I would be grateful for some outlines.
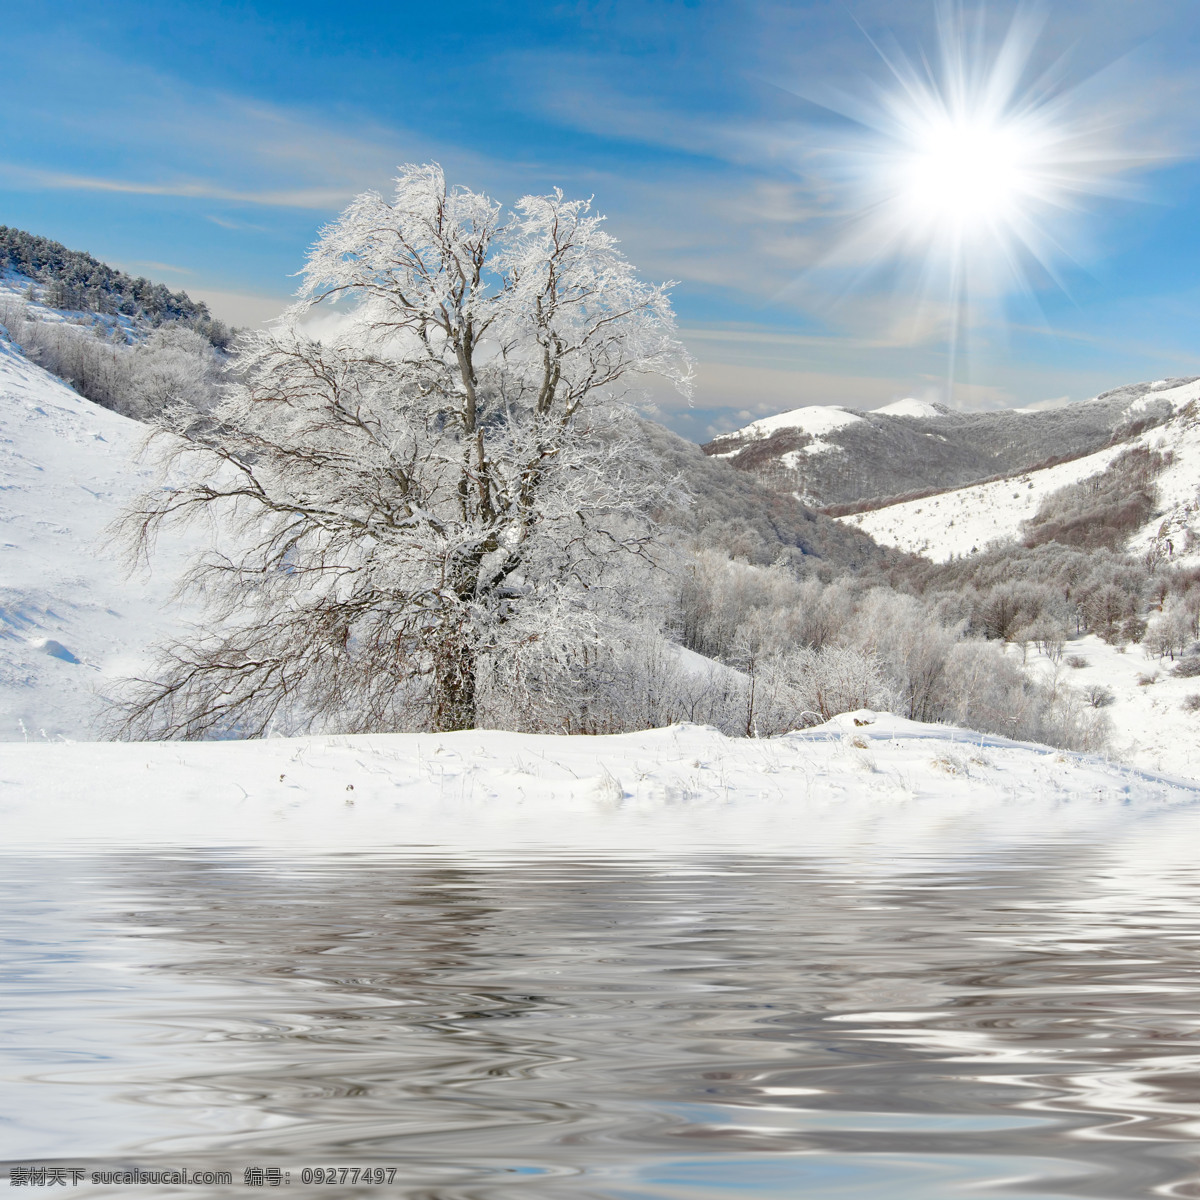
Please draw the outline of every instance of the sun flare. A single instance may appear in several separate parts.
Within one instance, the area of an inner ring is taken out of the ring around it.
[[[1002,323],[1006,300],[1017,293],[1032,297],[1049,281],[1065,291],[1064,268],[1073,260],[1070,248],[1082,211],[1094,197],[1129,193],[1122,177],[1147,161],[1119,147],[1120,112],[1098,90],[1069,84],[1061,68],[1042,69],[1041,26],[1025,11],[1018,14],[1001,37],[988,37],[983,13],[969,22],[956,2],[938,8],[938,54],[911,59],[899,50],[877,48],[888,75],[871,91],[823,105],[852,122],[825,158],[846,190],[845,225],[825,265],[849,274],[847,288],[859,292],[872,276],[886,277],[917,337],[941,327],[948,344],[951,378],[962,328],[979,325],[987,309]]]
[[[1022,88],[1034,42],[1018,25],[990,61],[975,44],[969,49],[954,21],[946,20],[942,29],[940,70],[919,72],[903,60],[890,62],[898,87],[882,97],[864,182],[872,191],[876,216],[907,241],[923,241],[928,254],[1000,253],[1008,260],[1017,241],[1044,259],[1046,251],[1043,223],[1051,211],[1071,207],[1078,193],[1092,189],[1096,149],[1058,97],[1031,94]]]

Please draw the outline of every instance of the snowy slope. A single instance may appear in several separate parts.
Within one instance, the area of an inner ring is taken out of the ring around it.
[[[89,329],[99,327],[104,331],[119,330],[129,342],[143,341],[153,327],[147,320],[134,318],[121,313],[103,314],[81,310],[63,310],[52,308],[35,297],[44,295],[44,288],[28,277],[14,271],[0,268],[0,324],[7,319],[5,315],[13,305],[18,312],[26,312],[30,319],[58,324],[77,324]],[[32,284],[33,296],[28,292]]]
[[[1135,771],[1097,759],[860,710],[810,730],[767,740],[729,739],[706,727],[682,726],[611,737],[560,737],[488,732],[321,737],[243,742],[0,746],[0,817],[9,847],[67,849],[81,844],[276,847],[321,852],[342,848],[474,848],[498,855],[535,848],[637,849],[656,857],[673,850],[819,851],[865,843],[897,848],[903,845],[962,855],[973,844],[1112,830],[1153,812],[1200,804],[1200,785]]]
[[[133,672],[144,659],[147,645],[181,623],[168,600],[186,548],[181,542],[165,546],[155,574],[130,577],[107,529],[131,496],[148,486],[149,472],[133,463],[147,428],[88,402],[0,339],[0,741],[87,736],[105,707],[104,694],[114,679]]]
[[[940,562],[982,550],[989,544],[1019,537],[1022,522],[1033,516],[1047,496],[1058,489],[1102,472],[1116,455],[1136,445],[1172,451],[1175,459],[1159,478],[1160,510],[1129,542],[1131,552],[1145,551],[1158,541],[1175,561],[1200,561],[1200,544],[1188,551],[1188,528],[1200,535],[1198,492],[1200,485],[1200,416],[1197,412],[1200,387],[1199,381],[1155,393],[1155,399],[1170,402],[1177,414],[1165,424],[1086,457],[993,482],[979,484],[842,518],[845,523],[867,533],[882,545],[893,546]],[[1130,416],[1137,416],[1140,401],[1130,405]]]
[[[1148,434],[1143,440],[1150,445],[1160,445],[1174,453],[1173,461],[1156,480],[1159,499],[1159,513],[1130,539],[1129,548],[1134,554],[1157,546],[1176,564],[1192,566],[1200,565],[1200,397],[1194,402],[1163,430],[1158,438]],[[1200,392],[1200,385],[1193,385],[1192,392]]]
[[[1175,663],[1147,656],[1140,645],[1130,644],[1123,652],[1091,634],[1068,641],[1062,660],[1057,663],[1031,649],[1027,661],[1032,672],[1047,680],[1056,679],[1084,693],[1092,686],[1104,686],[1114,698],[1104,710],[1113,725],[1112,750],[1118,757],[1142,767],[1200,780],[1200,711],[1188,711],[1183,704],[1190,696],[1200,694],[1200,677],[1178,678],[1170,674]],[[1071,659],[1084,661],[1085,667],[1072,666]],[[1008,652],[1020,655],[1015,647]]]
[[[1046,496],[1060,488],[1102,472],[1124,446],[1117,446],[1059,465],[997,481],[971,486],[842,518],[843,522],[865,532],[882,545],[891,546],[941,562],[982,550],[991,543],[1017,537],[1022,522],[1034,516]]]

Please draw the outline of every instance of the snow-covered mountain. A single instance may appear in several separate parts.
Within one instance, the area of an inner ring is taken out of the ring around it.
[[[908,398],[869,412],[814,405],[759,420],[708,443],[703,450],[781,490],[794,493],[809,504],[832,507],[872,499],[898,498],[915,492],[965,485],[1096,452],[1118,439],[1169,419],[1175,410],[1170,394],[1194,380],[1176,379],[1121,387],[1085,402],[1043,410],[1010,410],[974,413],[955,412],[941,405]]]
[[[131,573],[108,528],[131,497],[148,486],[152,473],[136,461],[147,427],[92,403],[22,355],[0,332],[0,741],[89,736],[106,705],[105,696],[115,680],[133,673],[143,664],[148,646],[180,625],[185,615],[170,601],[174,582],[190,547],[181,541],[163,546],[152,573]]]
[[[1096,496],[1120,481],[1119,460],[1139,451],[1166,459],[1151,488],[1155,500],[1118,546],[1141,562],[1157,562],[1183,568],[1200,568],[1200,381],[1152,390],[1145,401],[1170,404],[1176,413],[1166,422],[1096,453],[1054,466],[843,517],[844,523],[871,534],[878,542],[943,563],[1013,544],[1037,532],[1026,525],[1061,488]],[[1093,634],[1071,638],[1064,651],[1011,647],[1008,653],[1027,657],[1027,667],[1046,682],[1059,681],[1096,698],[1112,724],[1112,751],[1137,765],[1195,777],[1200,774],[1200,745],[1195,737],[1200,706],[1200,679],[1154,650],[1152,642],[1109,645]]]
[[[1132,421],[1142,412],[1159,412],[1167,405],[1173,414],[1166,422],[1123,439],[1095,453],[1049,467],[894,504],[841,518],[846,524],[870,534],[878,542],[939,562],[980,551],[990,544],[1019,537],[1023,523],[1033,517],[1047,497],[1058,489],[1100,475],[1120,453],[1136,447],[1169,452],[1173,458],[1156,481],[1159,503],[1152,515],[1134,532],[1127,545],[1132,553],[1143,553],[1159,546],[1165,559],[1187,566],[1200,561],[1200,379],[1177,386],[1146,385],[1146,393],[1126,406],[1125,413]]]

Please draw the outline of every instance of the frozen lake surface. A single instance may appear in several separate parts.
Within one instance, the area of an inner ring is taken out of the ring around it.
[[[634,1200],[804,1196],[808,1200],[1199,1196],[1200,1066],[1200,813],[1191,808],[1152,814],[1109,836],[1079,834],[960,854],[901,853],[877,843],[838,855],[547,853],[501,858],[471,851],[318,855],[193,849],[5,855],[0,875],[5,923],[0,1051],[0,1160],[12,1164],[103,1170],[229,1170],[233,1185],[56,1188],[56,1194],[89,1196],[399,1196],[432,1200],[556,1197]],[[390,1184],[306,1184],[304,1172],[342,1167],[390,1171]],[[280,1170],[279,1189],[244,1187],[245,1169]]]

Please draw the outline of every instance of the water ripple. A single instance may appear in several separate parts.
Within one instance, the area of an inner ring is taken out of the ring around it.
[[[895,863],[739,856],[662,865],[616,858],[485,863],[466,858],[340,857],[293,866],[223,852],[6,860],[0,1013],[0,1156],[10,1163],[231,1169],[239,1187],[244,1166],[279,1166],[293,1173],[288,1195],[401,1195],[417,1200],[492,1200],[497,1197],[683,1198],[744,1197],[914,1198],[1199,1196],[1195,1150],[1200,1138],[1200,869],[1157,842],[1026,847],[1003,860]],[[302,1186],[303,1167],[396,1166],[391,1188]],[[1195,844],[1200,818],[1176,817],[1170,844]],[[173,1188],[160,1194],[219,1196],[223,1189]]]

